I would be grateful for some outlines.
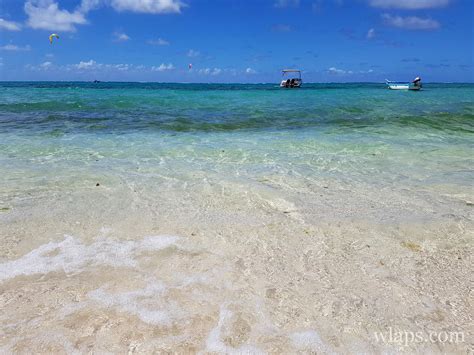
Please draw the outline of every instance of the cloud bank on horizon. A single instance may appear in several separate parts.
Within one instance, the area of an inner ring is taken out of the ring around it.
[[[279,70],[285,67],[303,68],[305,81],[381,81],[387,77],[404,81],[415,75],[428,76],[428,81],[473,81],[472,24],[473,2],[466,0],[270,0],[254,3],[202,2],[191,0],[3,0],[0,16],[0,80],[89,80],[97,78],[104,80],[246,82],[273,82],[279,80]],[[46,41],[50,32],[61,33],[61,39],[51,45]]]

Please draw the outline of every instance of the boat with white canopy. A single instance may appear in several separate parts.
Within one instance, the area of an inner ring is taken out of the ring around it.
[[[282,76],[284,77],[280,84],[281,89],[282,88],[299,88],[302,86],[301,71],[296,69],[286,69],[282,70]]]

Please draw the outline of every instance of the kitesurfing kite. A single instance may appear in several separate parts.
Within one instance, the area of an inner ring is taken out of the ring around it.
[[[55,38],[59,39],[59,35],[58,35],[54,33],[50,35],[49,38],[50,44],[54,43],[53,42],[53,38]]]

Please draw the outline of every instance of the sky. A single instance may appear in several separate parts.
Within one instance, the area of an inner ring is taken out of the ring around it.
[[[381,82],[385,79],[407,81],[419,75],[425,82],[474,82],[474,0],[199,0],[0,0],[0,80],[46,80],[188,82],[207,82],[256,83],[279,82],[282,68],[301,68],[305,82]],[[52,32],[60,36],[50,44],[48,37]]]

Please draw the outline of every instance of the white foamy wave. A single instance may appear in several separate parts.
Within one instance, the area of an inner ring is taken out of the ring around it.
[[[92,291],[88,293],[89,298],[107,307],[114,307],[121,311],[133,314],[137,316],[144,322],[150,324],[169,324],[171,320],[169,314],[170,310],[169,305],[161,300],[166,288],[161,282],[154,282],[149,284],[143,289],[114,294],[107,292],[102,288]]]
[[[320,351],[326,353],[331,353],[325,343],[324,344],[319,335],[316,331],[312,330],[307,330],[305,331],[297,332],[290,334],[290,338],[294,347],[300,350],[314,351],[318,352]]]
[[[136,256],[145,251],[157,251],[175,245],[179,238],[175,236],[168,236],[149,236],[141,240],[133,241],[124,241],[109,239],[101,239],[97,240],[91,244],[86,245],[76,238],[71,236],[65,236],[65,240],[58,242],[51,242],[41,246],[18,259],[0,264],[0,281],[12,278],[21,275],[44,274],[55,271],[63,271],[67,273],[77,272],[88,266],[106,265],[117,267],[137,267],[138,263],[135,259]]]
[[[225,305],[221,305],[219,315],[219,319],[216,327],[212,329],[208,336],[206,340],[206,348],[204,352],[205,353],[213,352],[225,354],[262,354],[264,353],[254,346],[247,345],[243,345],[238,348],[234,348],[225,344],[221,339],[222,328],[231,320],[233,314]]]

